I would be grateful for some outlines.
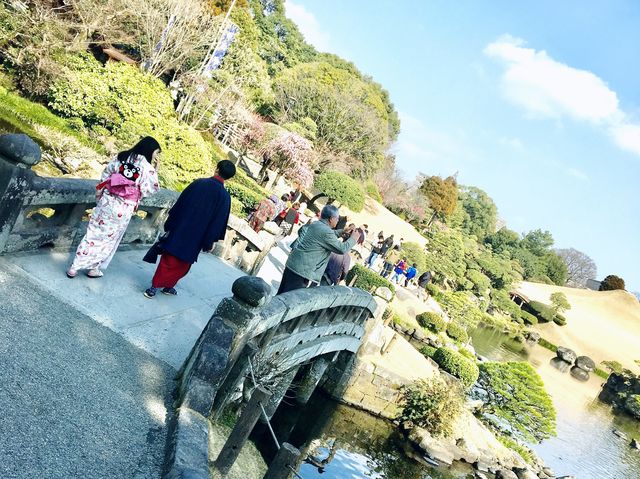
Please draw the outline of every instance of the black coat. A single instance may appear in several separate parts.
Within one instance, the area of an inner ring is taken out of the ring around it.
[[[211,250],[215,242],[224,239],[230,212],[231,201],[230,196],[220,181],[214,178],[203,178],[194,181],[183,191],[169,213],[164,229],[169,233],[167,239],[162,243],[163,250],[183,261],[190,263],[196,262],[200,251],[207,251]]]

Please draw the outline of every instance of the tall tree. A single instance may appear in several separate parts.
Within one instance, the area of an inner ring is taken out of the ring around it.
[[[455,178],[451,176],[444,179],[439,176],[429,176],[424,179],[419,190],[426,196],[429,201],[431,208],[434,212],[428,225],[430,225],[437,215],[443,218],[450,215],[455,211],[458,199],[458,186]]]
[[[584,286],[588,279],[594,279],[597,275],[597,268],[594,260],[584,253],[574,248],[569,248],[565,249],[559,249],[555,251],[562,259],[565,263],[567,267],[567,284],[574,286]]]
[[[607,275],[601,283],[599,290],[601,291],[620,290],[625,290],[625,281],[621,277],[614,275]]]
[[[495,204],[485,191],[473,186],[461,186],[459,193],[458,202],[456,210],[452,216],[452,226],[460,228],[463,232],[469,236],[475,236],[479,242],[483,242],[486,237],[494,233],[497,220],[497,208]]]

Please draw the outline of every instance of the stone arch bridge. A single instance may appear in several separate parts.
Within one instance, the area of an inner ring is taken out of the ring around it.
[[[347,386],[358,352],[363,350],[367,336],[380,323],[386,301],[356,288],[342,287],[322,287],[300,290],[274,297],[270,286],[255,276],[242,276],[232,286],[233,297],[223,299],[204,328],[179,372],[176,409],[168,440],[166,478],[193,477],[210,477],[210,459],[208,449],[209,419],[218,414],[230,400],[247,389],[250,363],[255,364],[258,382],[269,380],[272,396],[265,408],[268,416],[273,414],[296,376],[301,379],[297,389],[297,401],[306,402],[319,384],[338,399]],[[29,168],[40,160],[39,148],[25,135],[1,135],[0,143],[0,254],[35,252],[45,246],[69,250],[80,240],[86,228],[87,214],[95,203],[95,180],[41,177]],[[225,242],[216,246],[212,252],[248,273],[256,272],[272,244],[254,233],[244,221],[232,216]],[[177,194],[167,190],[143,201],[138,216],[133,217],[123,244],[149,244],[155,239]]]

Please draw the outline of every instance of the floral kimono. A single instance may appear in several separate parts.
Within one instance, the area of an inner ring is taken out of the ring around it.
[[[103,172],[97,193],[97,204],[90,218],[87,230],[77,249],[71,269],[75,270],[88,269],[105,269],[111,261],[125,233],[131,218],[137,209],[141,199],[151,195],[159,189],[157,173],[142,155],[131,155],[124,164],[116,157],[109,163]],[[130,186],[121,186],[127,182]]]

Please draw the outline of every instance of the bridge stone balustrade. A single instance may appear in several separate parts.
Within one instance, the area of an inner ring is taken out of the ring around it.
[[[34,251],[44,247],[53,247],[61,249],[69,249],[79,242],[86,230],[89,214],[95,205],[96,180],[68,178],[41,177],[29,168],[40,161],[40,148],[27,135],[0,135],[0,254]],[[216,244],[211,252],[247,272],[256,272],[272,244],[252,230],[246,222],[232,215],[229,222],[225,240]],[[158,193],[144,199],[129,225],[121,244],[152,244],[161,230],[169,210],[178,197],[178,193],[162,188]]]
[[[206,326],[180,371],[177,398],[177,412],[170,437],[167,478],[185,477],[187,469],[193,478],[208,477],[208,464],[202,461],[206,453],[201,452],[194,465],[194,452],[208,444],[208,420],[222,411],[230,398],[244,388],[253,387],[249,367],[250,357],[255,354],[252,365],[269,363],[271,370],[277,369],[274,382],[268,385],[264,383],[260,371],[256,371],[258,384],[270,388],[273,394],[270,403],[266,405],[268,415],[273,414],[297,371],[310,376],[299,381],[305,384],[302,401],[306,401],[328,368],[332,368],[332,376],[338,375],[336,359],[354,357],[360,348],[373,323],[382,323],[381,316],[386,303],[361,289],[338,286],[303,289],[272,297],[271,287],[260,278],[249,276],[235,280],[232,290],[234,296],[223,300]],[[351,366],[352,362],[345,360],[345,364]]]

